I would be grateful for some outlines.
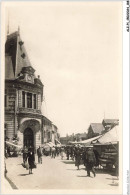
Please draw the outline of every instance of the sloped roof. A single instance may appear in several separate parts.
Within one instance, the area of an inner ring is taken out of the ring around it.
[[[11,56],[5,56],[5,78],[15,79],[14,78],[14,73],[13,66],[11,58]]]
[[[103,119],[103,122],[108,124],[112,124],[116,122],[117,124],[119,121],[119,119]]]
[[[94,133],[99,133],[100,134],[104,129],[104,125],[103,127],[102,123],[91,123],[90,125],[93,130]]]
[[[31,64],[26,51],[24,46],[24,42],[21,41],[20,35],[18,31],[15,32],[7,36],[7,40],[5,46],[5,79],[16,79],[18,75],[21,71],[23,67],[31,66]]]

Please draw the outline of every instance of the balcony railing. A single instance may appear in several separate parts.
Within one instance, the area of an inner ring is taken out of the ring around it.
[[[21,113],[28,113],[41,114],[41,111],[36,109],[30,108],[19,108],[18,112]]]

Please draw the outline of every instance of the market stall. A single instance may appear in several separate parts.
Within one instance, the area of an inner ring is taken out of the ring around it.
[[[98,139],[92,142],[92,143],[97,150],[99,151],[100,148],[100,154],[99,161],[101,166],[106,169],[112,170],[113,168],[118,172],[119,153],[119,134],[120,130],[119,126],[115,126],[114,128],[110,130],[101,137]]]
[[[20,146],[11,142],[7,141],[5,141],[5,149],[8,156],[9,157],[17,157],[20,153],[21,155],[22,150],[22,146]]]

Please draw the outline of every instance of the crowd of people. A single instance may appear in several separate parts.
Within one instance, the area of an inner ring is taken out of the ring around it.
[[[75,167],[76,165],[78,170],[79,170],[79,166],[83,164],[86,168],[87,172],[87,176],[90,177],[90,172],[91,170],[95,178],[96,175],[94,167],[97,166],[99,166],[99,154],[96,149],[95,151],[93,148],[93,146],[83,147],[82,148],[79,144],[78,146],[66,146],[65,148],[67,159],[67,160],[72,159],[74,162],[75,160]]]
[[[90,177],[90,172],[91,170],[95,178],[96,175],[94,167],[99,165],[99,155],[97,151],[92,149],[94,148],[91,146],[87,147],[73,146],[64,146],[58,147],[56,146],[50,147],[50,149],[47,155],[45,151],[45,148],[43,148],[39,146],[36,152],[37,153],[38,161],[39,164],[42,164],[42,156],[45,155],[50,156],[51,158],[55,159],[55,158],[60,156],[61,160],[65,159],[68,160],[72,160],[75,162],[75,166],[77,166],[77,170],[79,170],[79,166],[83,164],[86,168],[87,172],[87,176]],[[36,168],[35,157],[34,151],[30,148],[31,149],[27,149],[26,147],[24,147],[23,152],[23,162],[27,167],[27,162],[28,160],[29,168],[29,174],[31,174],[33,168]]]
[[[77,170],[81,169],[80,168],[80,165],[84,165],[86,168],[87,172],[87,176],[90,177],[90,172],[91,170],[95,178],[96,175],[94,167],[99,165],[99,154],[95,149],[94,151],[93,146],[86,147],[82,147],[79,145],[75,145],[71,146],[70,145],[66,146],[56,146],[50,147],[48,153],[47,153],[45,148],[39,146],[35,152],[34,150],[31,146],[28,148],[25,146],[22,151],[23,161],[22,166],[23,164],[23,167],[29,170],[29,174],[32,174],[32,169],[37,167],[36,163],[35,162],[35,154],[37,154],[38,160],[37,159],[38,164],[42,164],[42,156],[44,155],[49,156],[53,159],[57,158],[55,157],[60,157],[62,161],[63,160],[71,160],[75,162],[75,166],[77,166]],[[10,156],[6,154],[10,154],[10,151],[6,151],[5,156],[5,157]]]

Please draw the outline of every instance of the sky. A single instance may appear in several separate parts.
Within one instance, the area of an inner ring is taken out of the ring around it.
[[[120,118],[121,114],[122,75],[122,19],[121,15],[122,11],[121,2],[112,2],[42,2],[38,3],[32,2],[23,2],[7,3],[5,15],[5,32],[7,32],[7,24],[9,24],[9,32],[11,33],[17,30],[20,25],[20,35],[23,41],[30,60],[33,67],[36,71],[36,75],[40,75],[41,80],[44,85],[44,90],[45,102],[43,102],[42,108],[43,114],[49,118],[58,128],[61,136],[65,136],[67,134],[87,132],[90,123],[101,123],[104,118]]]

